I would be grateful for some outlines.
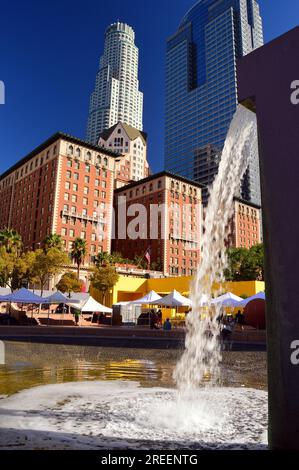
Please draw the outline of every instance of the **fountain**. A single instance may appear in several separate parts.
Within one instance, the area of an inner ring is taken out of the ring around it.
[[[265,253],[265,271],[267,294],[267,332],[268,354],[269,410],[269,444],[272,449],[299,450],[299,376],[298,347],[299,341],[298,288],[299,256],[298,228],[299,174],[299,142],[298,133],[299,111],[298,91],[299,81],[299,26],[286,34],[269,43],[240,60],[238,66],[239,101],[257,114],[259,140]]]
[[[211,307],[214,284],[222,282],[227,261],[225,244],[229,231],[229,222],[232,215],[233,201],[250,158],[256,158],[257,146],[257,134],[256,117],[253,112],[240,105],[233,119],[226,139],[218,174],[211,190],[210,201],[205,214],[205,230],[202,238],[203,260],[192,285],[193,312],[187,316],[186,348],[175,369],[174,376],[177,385],[176,389],[152,387],[148,388],[134,382],[116,381],[77,382],[42,386],[27,390],[0,401],[1,426],[0,441],[12,448],[21,446],[25,448],[108,449],[130,448],[145,449],[260,449],[266,447],[267,395],[266,391],[242,387],[221,387],[219,383],[221,354],[219,342],[220,325],[217,319],[221,309]],[[205,294],[205,308],[200,304]]]
[[[219,376],[219,365],[221,358],[219,338],[220,332],[220,326],[218,318],[221,313],[221,306],[216,307],[211,305],[213,294],[217,294],[215,283],[219,284],[225,281],[224,272],[227,265],[226,247],[225,243],[228,238],[230,228],[229,223],[233,214],[233,199],[240,188],[240,183],[248,165],[250,158],[256,158],[257,150],[257,135],[256,118],[254,114],[242,106],[239,106],[231,123],[225,143],[218,172],[210,192],[209,203],[205,214],[204,227],[201,243],[202,251],[202,262],[194,279],[191,290],[192,312],[187,316],[186,323],[187,331],[184,353],[176,368],[174,375],[178,388],[182,391],[189,391],[196,390],[206,376],[210,379],[205,384],[215,385]],[[202,306],[202,298],[205,298],[205,307]]]
[[[299,104],[297,88],[299,84],[299,27],[240,60],[238,73],[240,105],[231,124],[225,144],[218,174],[211,190],[210,201],[205,216],[205,230],[202,240],[203,260],[192,286],[193,311],[187,318],[186,348],[175,369],[174,376],[179,390],[141,387],[131,382],[88,382],[37,387],[0,401],[0,410],[5,439],[15,439],[17,447],[21,438],[20,430],[24,431],[24,442],[32,448],[48,445],[48,434],[52,432],[50,448],[57,438],[66,448],[136,448],[175,449],[264,448],[267,442],[265,435],[267,416],[267,394],[263,391],[246,388],[218,387],[221,353],[218,340],[220,328],[218,321],[219,310],[211,307],[214,283],[221,283],[226,265],[225,243],[228,233],[228,223],[232,214],[232,202],[250,158],[255,158],[259,139],[266,265],[269,395],[269,442],[272,449],[299,449],[299,363],[297,351],[299,340],[298,289],[297,275],[299,271],[298,216],[299,187],[298,140]],[[203,293],[206,297],[204,310],[202,306]]]

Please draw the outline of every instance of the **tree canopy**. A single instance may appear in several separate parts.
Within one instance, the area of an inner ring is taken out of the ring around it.
[[[250,249],[242,248],[232,248],[228,250],[228,267],[225,272],[226,281],[260,281],[264,280],[264,248],[262,244],[251,247]]]

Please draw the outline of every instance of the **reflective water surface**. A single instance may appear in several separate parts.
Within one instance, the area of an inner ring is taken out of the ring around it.
[[[78,346],[50,345],[10,342],[5,342],[5,365],[0,365],[0,395],[10,395],[22,390],[35,386],[70,382],[104,380],[110,381],[119,380],[126,380],[138,382],[143,387],[173,387],[174,383],[172,377],[173,371],[181,352],[172,350],[125,349]],[[221,369],[221,384],[232,387],[247,387],[266,390],[266,354],[262,352],[225,352]]]

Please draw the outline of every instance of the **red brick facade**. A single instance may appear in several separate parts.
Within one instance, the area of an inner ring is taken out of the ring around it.
[[[234,213],[231,225],[231,234],[229,238],[229,246],[237,248],[250,248],[258,244],[262,243],[261,222],[261,208],[257,206],[236,198],[234,201]]]
[[[116,190],[114,200],[116,219],[116,226],[115,239],[113,243],[114,250],[119,252],[127,258],[134,259],[135,255],[144,256],[149,248],[151,255],[151,264],[153,269],[162,270],[165,275],[193,275],[199,262],[200,252],[201,214],[201,187],[195,183],[166,172],[164,172]],[[132,224],[137,235],[133,231],[133,235],[128,233]],[[121,196],[127,204],[119,205]],[[142,215],[138,210],[137,204],[141,205]],[[134,224],[134,219],[140,222]],[[157,233],[153,233],[156,227]]]
[[[86,262],[89,263],[95,255],[101,251],[110,251],[111,243],[111,227],[115,157],[112,153],[81,141],[58,133],[3,175],[0,180],[0,196],[1,200],[0,215],[0,229],[11,227],[18,231],[22,237],[25,249],[34,249],[40,247],[47,234],[56,233],[62,236],[67,251],[71,250],[73,241],[77,237],[86,239],[88,252]],[[100,234],[99,224],[102,230]]]

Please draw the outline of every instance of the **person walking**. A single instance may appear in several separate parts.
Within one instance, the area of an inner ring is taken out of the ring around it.
[[[170,331],[172,329],[172,325],[169,318],[167,318],[164,323],[163,326],[163,330],[166,331]]]

